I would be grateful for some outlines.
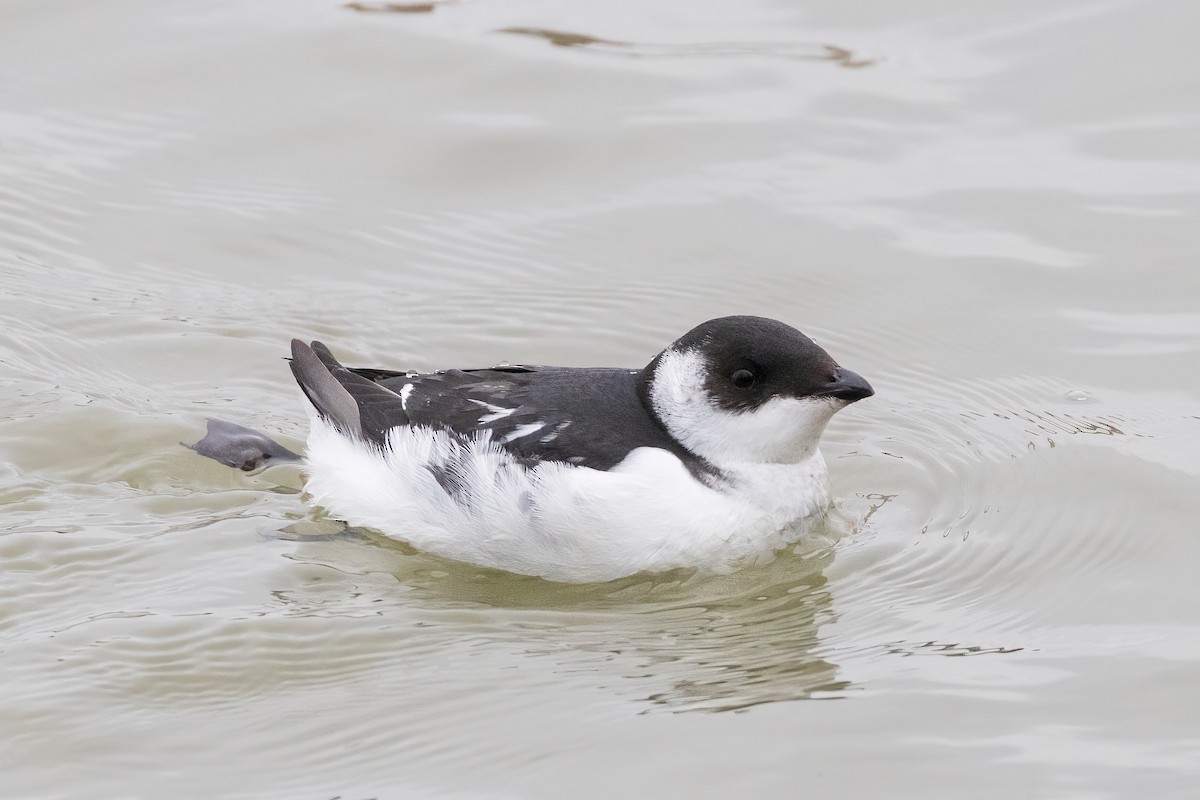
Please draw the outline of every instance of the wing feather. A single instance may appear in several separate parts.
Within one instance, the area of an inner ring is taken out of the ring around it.
[[[379,444],[386,442],[386,433],[391,427],[410,424],[402,398],[388,388],[342,366],[323,344],[315,341],[309,346],[298,340],[293,340],[291,367],[296,380],[319,414],[330,421],[346,434]]]

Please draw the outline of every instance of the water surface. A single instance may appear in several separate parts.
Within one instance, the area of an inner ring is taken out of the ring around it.
[[[1162,2],[964,3],[567,3],[69,2],[13,1],[0,10],[0,666],[0,794],[6,797],[729,797],[1192,797],[1200,778],[1200,535],[1200,109],[1194,9]],[[291,336],[323,338],[349,363],[421,369],[509,362],[638,366],[699,320],[735,312],[773,316],[802,328],[878,389],[836,418],[825,447],[840,510],[857,530],[728,577],[675,573],[576,587],[473,569],[344,532],[304,504],[299,471],[282,467],[246,476],[185,451],[212,415],[261,428],[298,448],[307,419],[283,359]]]

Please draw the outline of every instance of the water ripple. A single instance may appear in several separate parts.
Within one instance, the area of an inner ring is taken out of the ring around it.
[[[657,43],[623,41],[601,38],[589,35],[536,27],[504,27],[496,32],[542,39],[557,47],[579,49],[601,54],[641,58],[718,57],[742,56],[772,57],[808,61],[828,61],[847,68],[860,68],[876,65],[877,59],[856,55],[853,51],[837,45],[805,42],[780,42],[776,41],[732,42]]]

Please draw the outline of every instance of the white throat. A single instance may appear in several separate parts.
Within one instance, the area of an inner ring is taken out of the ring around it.
[[[774,397],[754,410],[734,411],[722,409],[704,386],[708,366],[704,357],[698,350],[666,350],[659,360],[649,392],[652,406],[669,433],[687,449],[718,467],[754,464],[792,464],[804,461],[816,454],[820,437],[831,417],[844,403],[833,398]]]

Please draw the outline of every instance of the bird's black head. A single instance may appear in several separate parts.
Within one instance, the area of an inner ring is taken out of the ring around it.
[[[692,351],[702,355],[707,369],[703,385],[711,398],[722,408],[741,411],[755,409],[775,397],[809,398],[818,397],[841,400],[848,403],[871,396],[874,390],[862,377],[839,366],[828,353],[800,331],[777,320],[752,316],[732,316],[714,319],[701,324],[677,340],[670,349],[681,352]]]
[[[799,462],[815,453],[821,434],[832,415],[845,405],[873,394],[872,388],[861,376],[842,368],[820,347],[798,330],[775,320],[749,316],[734,316],[711,320],[694,328],[661,353],[642,371],[641,390],[646,403],[671,435],[691,451],[715,464]]]

